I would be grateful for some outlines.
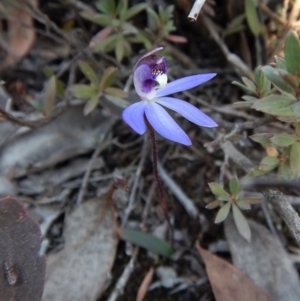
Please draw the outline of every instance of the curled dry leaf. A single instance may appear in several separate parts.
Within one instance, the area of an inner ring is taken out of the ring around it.
[[[39,301],[42,295],[44,283],[45,267],[45,257],[39,255],[42,240],[39,226],[27,213],[23,206],[16,200],[10,197],[8,197],[0,200],[0,260],[1,264],[0,269],[0,301],[16,300],[29,301]]]
[[[138,292],[137,296],[136,301],[142,301],[144,298],[146,294],[153,277],[154,272],[154,268],[152,267],[151,267],[145,276],[143,281],[138,291]]]
[[[226,261],[220,258],[201,248],[197,241],[196,247],[201,255],[206,267],[206,269],[209,279],[216,301],[254,301],[271,301],[268,297],[260,288],[255,285],[251,279],[235,267]]]
[[[107,200],[103,197],[90,200],[77,207],[74,211],[67,215],[65,219],[64,234],[65,243],[62,251],[48,257],[48,263],[43,301],[93,301],[97,300],[105,288],[111,268],[115,258],[117,243],[117,237],[115,231],[113,213],[111,209],[107,204]]]
[[[35,31],[33,27],[33,20],[31,16],[25,11],[25,8],[28,8],[24,1],[18,0],[20,8],[14,8],[10,11],[8,20],[7,25],[8,30],[6,42],[10,52],[3,61],[2,65],[0,65],[0,70],[2,70],[8,66],[16,63],[20,59],[28,53],[32,46],[34,42],[35,38]],[[38,0],[27,0],[35,9],[38,5]]]

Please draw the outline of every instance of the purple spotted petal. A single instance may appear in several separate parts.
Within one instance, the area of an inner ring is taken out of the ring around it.
[[[190,76],[186,77],[173,81],[169,83],[164,87],[157,90],[156,93],[156,97],[161,97],[187,90],[195,87],[213,78],[216,74],[217,73],[211,73],[207,74],[203,74]]]
[[[184,131],[183,131],[167,112],[164,108],[154,102],[148,102],[145,109],[145,113],[148,120],[155,130],[162,136],[172,141],[180,143],[186,145],[191,145],[191,141]]]
[[[163,97],[155,99],[156,102],[178,113],[190,121],[198,125],[206,127],[216,127],[218,126],[215,121],[201,111],[197,108],[189,103],[179,99],[168,97]]]
[[[146,105],[147,105],[145,101],[140,101],[140,102],[133,104],[129,106],[123,111],[122,116],[125,122],[135,131],[139,134],[141,135],[145,133],[146,129],[146,125],[144,119],[144,114]]]
[[[153,55],[154,53],[159,51],[163,49],[163,47],[158,47],[144,54],[136,63],[134,69],[136,68],[140,61],[148,56]]]

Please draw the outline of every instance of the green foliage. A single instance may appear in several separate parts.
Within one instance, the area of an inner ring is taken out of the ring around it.
[[[115,105],[124,108],[129,104],[124,100],[127,96],[121,89],[113,87],[112,86],[117,76],[117,68],[109,67],[106,69],[104,71],[101,78],[99,79],[95,72],[86,62],[80,61],[79,64],[79,68],[86,78],[90,83],[88,84],[76,84],[70,87],[70,91],[72,95],[80,99],[87,101],[84,110],[84,115],[90,114],[98,105],[102,96],[104,96]]]
[[[100,0],[95,4],[100,13],[92,13],[84,10],[81,14],[84,18],[94,23],[101,25],[107,29],[109,28],[108,34],[100,39],[100,41],[96,41],[92,48],[94,52],[104,51],[105,52],[109,52],[113,50],[118,61],[122,61],[123,58],[129,56],[132,52],[129,38],[134,36],[137,42],[142,43],[146,42],[137,35],[139,32],[137,28],[128,21],[141,12],[146,9],[147,5],[144,3],[137,4],[129,8],[128,5],[128,0],[122,0],[118,1],[112,0]]]
[[[250,228],[248,224],[246,219],[240,210],[246,210],[250,209],[250,204],[255,203],[251,198],[241,197],[240,194],[241,190],[241,186],[239,181],[237,177],[233,177],[229,182],[229,188],[230,194],[220,185],[214,182],[208,184],[210,188],[212,193],[218,198],[206,206],[207,209],[214,209],[220,207],[218,211],[215,219],[215,223],[219,223],[225,220],[230,212],[232,210],[235,223],[240,234],[248,241],[250,241],[251,235]]]
[[[120,229],[120,234],[121,238],[129,242],[144,248],[148,250],[163,256],[167,257],[171,257],[171,256],[174,252],[174,251],[171,245],[165,241],[162,240],[150,234],[141,231],[125,228],[124,229]]]
[[[263,27],[259,20],[257,13],[257,10],[258,0],[245,0],[245,8],[246,18],[249,26],[253,34],[256,36],[260,33],[261,33]]]

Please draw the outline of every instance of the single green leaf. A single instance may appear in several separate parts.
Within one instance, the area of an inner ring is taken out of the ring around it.
[[[225,220],[227,217],[230,211],[231,206],[231,202],[227,202],[224,206],[221,207],[217,214],[215,219],[215,223],[219,223]]]
[[[103,92],[105,94],[106,94],[120,98],[126,98],[127,96],[127,94],[122,90],[118,88],[110,87],[106,88]]]
[[[112,34],[103,40],[99,42],[96,42],[94,46],[92,47],[92,51],[98,53],[96,52],[105,51],[110,51],[115,48],[116,43],[118,38],[118,35],[116,34]]]
[[[249,136],[250,139],[260,144],[265,148],[272,145],[270,141],[270,138],[274,135],[270,133],[259,133],[261,134],[256,134]]]
[[[223,32],[223,37],[225,37],[232,34],[243,30],[245,27],[243,24],[244,21],[246,17],[244,13],[242,14],[241,14],[236,17],[228,24],[226,28]]]
[[[90,98],[86,104],[85,103],[84,110],[84,115],[86,116],[90,114],[97,106],[99,103],[99,97],[98,95],[94,95],[91,99]]]
[[[90,66],[90,65],[85,62],[81,61],[79,61],[79,67],[81,71],[84,75],[91,83],[96,89],[99,88],[99,81],[95,72]]]
[[[115,97],[117,96],[107,95],[106,94],[104,95],[107,100],[114,105],[122,109],[124,109],[128,106],[130,105],[127,101],[121,98]]]
[[[103,26],[107,26],[111,24],[112,20],[110,16],[103,14],[97,14],[85,11],[83,12],[81,12],[80,15],[84,18],[92,22],[93,23],[98,24]]]
[[[268,172],[274,169],[278,166],[279,162],[279,159],[275,157],[269,156],[267,156],[263,158],[259,166],[259,170],[261,170],[265,172]]]
[[[215,200],[215,201],[208,203],[205,208],[210,210],[213,209],[214,209],[220,206],[222,203],[220,200]]]
[[[256,36],[261,33],[262,29],[262,25],[259,20],[257,13],[257,4],[255,4],[255,1],[251,0],[245,0],[245,11],[248,24],[253,34]]]
[[[299,38],[297,33],[293,31],[290,31],[286,39],[284,49],[285,59],[286,61],[287,71],[291,73],[292,74],[296,74],[300,75],[300,43]]]
[[[171,256],[174,252],[173,248],[172,247],[169,243],[154,236],[150,234],[136,230],[125,228],[121,229],[120,230],[120,235],[122,239],[126,241],[134,244],[144,248],[150,251],[166,257],[171,257]]]
[[[128,9],[128,0],[120,0],[116,10],[118,14],[120,16],[120,20],[122,24],[125,20],[126,13]]]
[[[230,201],[230,197],[228,193],[223,189],[221,185],[215,182],[210,182],[212,183],[208,183],[209,186],[212,193],[216,196],[222,196],[229,201]]]
[[[233,203],[232,209],[233,213],[233,217],[239,233],[243,237],[249,242],[250,242],[251,238],[251,231],[248,223],[246,219],[238,207],[234,204]]]
[[[160,23],[160,19],[158,15],[152,8],[148,7],[147,10],[148,18],[150,22],[150,27],[153,27],[152,29],[155,30],[159,27],[161,22]],[[151,26],[151,21],[153,25]]]
[[[133,25],[127,22],[124,22],[122,26],[124,36],[125,35],[132,34],[136,35],[138,33],[138,29]]]
[[[262,70],[262,67],[260,66],[255,69],[255,76],[256,84],[260,93],[262,96],[266,96],[270,94],[271,88],[271,82],[266,76]]]
[[[240,198],[236,201],[236,205],[242,210],[247,210],[251,209],[251,207],[247,198]]]
[[[300,120],[300,102],[297,102],[291,106],[291,109],[294,113],[298,120],[299,118]]]
[[[292,176],[294,179],[298,179],[300,176],[300,142],[298,141],[291,146],[290,153],[290,167]]]
[[[229,185],[230,191],[232,195],[237,196],[241,190],[241,187],[238,179],[236,176],[234,177],[230,180]]]
[[[126,21],[130,19],[142,11],[146,9],[148,5],[145,3],[139,3],[141,4],[137,4],[130,8],[129,8],[125,14],[125,19]]]
[[[283,58],[276,55],[275,55],[274,59],[275,57],[276,66],[278,69],[282,69],[286,70],[287,68],[286,64],[286,60]]]
[[[285,163],[280,163],[278,169],[278,176],[284,178],[284,179],[289,180],[291,179],[291,175],[290,171],[288,167]]]
[[[249,93],[256,95],[256,91],[254,91],[245,85],[242,84],[236,81],[233,81],[232,84],[237,86],[246,92]]]
[[[88,85],[79,84],[75,84],[70,87],[70,91],[74,97],[81,99],[86,100],[92,97],[96,94],[98,94],[97,90],[95,90],[95,87]]]
[[[102,12],[107,15],[113,15],[115,10],[115,0],[100,0],[95,4],[98,10]]]
[[[250,96],[244,95],[246,96],[242,96],[242,100],[243,99],[247,102],[251,103],[255,103],[253,102],[260,100],[256,97]]]
[[[256,93],[256,87],[254,83],[252,81],[245,77],[242,77],[242,80],[247,87],[251,90],[254,92],[252,93]]]
[[[124,40],[122,35],[119,35],[117,40],[116,42],[116,46],[115,51],[116,59],[120,62],[121,62],[124,56]]]
[[[43,111],[46,117],[49,117],[51,114],[55,103],[56,95],[56,78],[55,76],[51,76],[51,77],[48,81],[45,92],[44,100],[43,105]]]
[[[295,103],[295,100],[286,96],[282,95],[270,95],[268,96],[263,98],[255,102],[252,106],[252,108],[272,115],[278,115],[282,112],[284,112],[285,111],[280,109],[286,108],[290,106],[294,103]],[[292,113],[290,108],[288,111]]]
[[[119,70],[115,67],[108,67],[104,72],[101,79],[100,86],[100,91],[104,91],[107,88],[111,86],[114,82],[117,76],[117,70]]]
[[[289,146],[294,143],[298,139],[295,136],[287,134],[275,134],[270,140],[272,143],[276,145],[281,147],[285,147]]]
[[[262,70],[266,76],[273,84],[279,91],[293,95],[295,94],[295,92],[292,86],[288,83],[287,83],[283,77],[287,72],[283,69],[276,69],[270,66],[265,66],[261,68],[263,69]]]

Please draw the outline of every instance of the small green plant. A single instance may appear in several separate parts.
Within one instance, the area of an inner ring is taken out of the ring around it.
[[[234,220],[238,230],[241,235],[249,242],[251,238],[251,233],[250,228],[246,219],[240,210],[248,210],[251,208],[251,204],[261,201],[256,198],[249,197],[245,197],[241,196],[241,186],[239,181],[237,177],[235,177],[230,180],[229,185],[229,194],[220,184],[213,182],[208,184],[211,191],[217,199],[206,206],[207,209],[214,209],[220,207],[215,219],[215,223],[220,223],[226,219],[230,211],[232,210]]]
[[[122,90],[118,88],[112,87],[117,75],[117,68],[112,67],[108,67],[103,73],[101,79],[98,78],[94,70],[85,62],[81,61],[79,64],[80,70],[89,81],[89,84],[76,84],[70,87],[71,94],[76,97],[83,100],[88,100],[84,108],[84,114],[87,115],[91,113],[98,105],[102,96],[104,96],[109,100],[117,104],[122,107],[126,107],[127,103],[122,99],[128,97]]]
[[[147,5],[143,3],[138,4],[128,8],[128,0],[120,0],[117,5],[116,0],[101,0],[96,3],[96,6],[100,13],[92,13],[88,11],[81,12],[81,15],[86,19],[102,26],[105,28],[98,35],[99,39],[94,42],[92,48],[94,52],[98,52],[102,51],[106,52],[115,51],[115,55],[118,61],[122,61],[123,58],[130,55],[132,51],[130,43],[130,38],[134,36],[140,43],[144,43],[146,39],[142,39],[137,28],[128,21],[145,9]]]
[[[271,171],[277,169],[279,176],[288,179],[296,179],[300,177],[300,74],[300,42],[296,33],[291,30],[287,37],[284,49],[285,58],[275,57],[275,63],[271,66],[259,66],[255,72],[255,83],[246,78],[242,78],[243,84],[236,82],[233,83],[252,95],[248,95],[241,97],[246,101],[238,103],[273,116],[277,119],[287,123],[292,123],[295,132],[291,134],[284,133],[276,134],[267,133],[257,134],[250,137],[253,140],[259,143],[266,149],[267,155],[253,172],[254,176],[264,175]]]

